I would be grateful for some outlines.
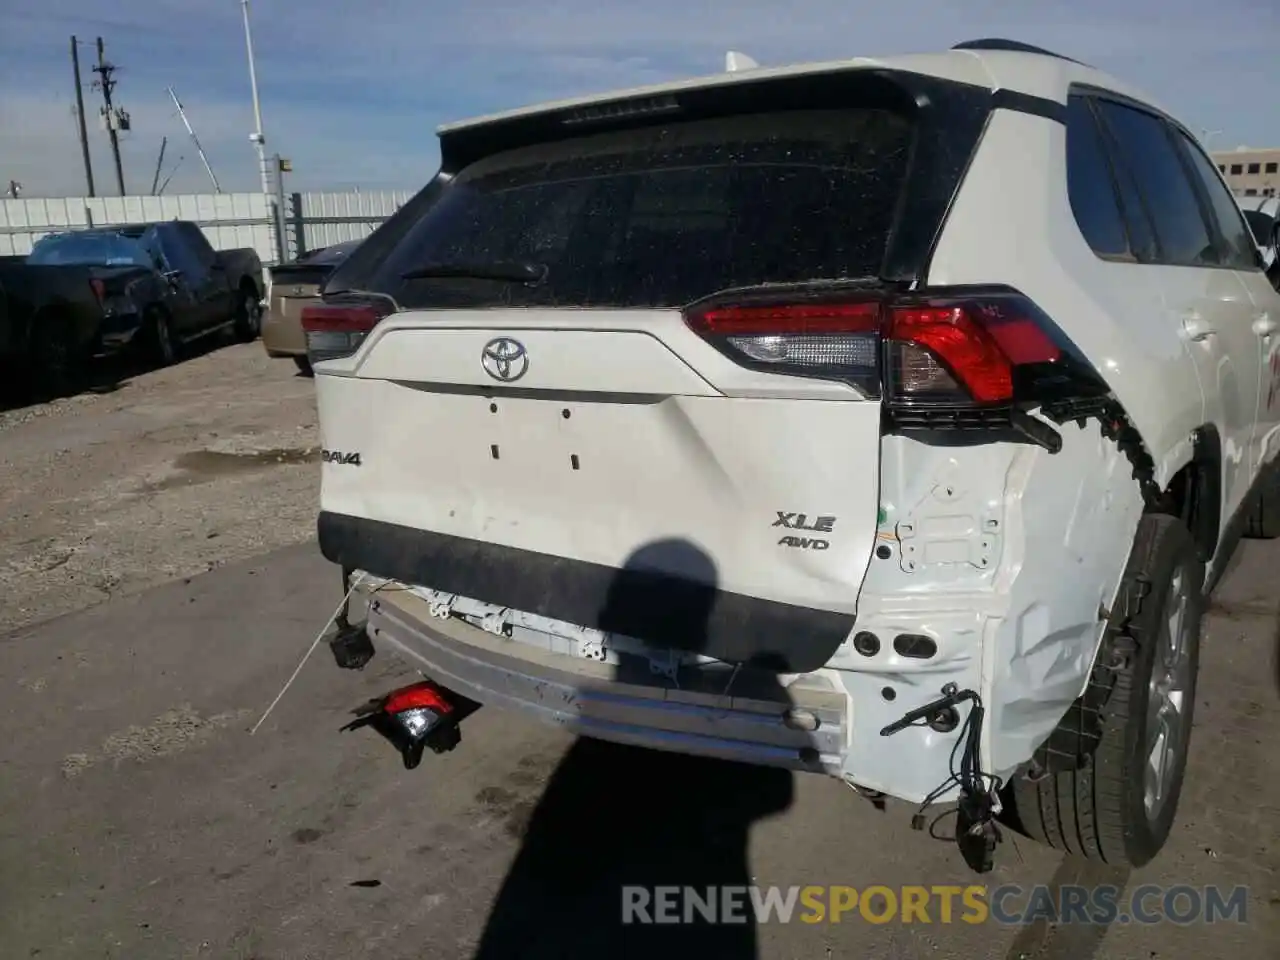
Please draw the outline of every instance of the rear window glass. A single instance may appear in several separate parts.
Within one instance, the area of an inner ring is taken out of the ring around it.
[[[467,167],[376,270],[371,285],[411,308],[490,306],[677,307],[724,288],[762,283],[869,277],[879,273],[906,172],[913,130],[911,121],[887,110],[789,111],[691,122],[580,138],[510,151]],[[403,273],[428,264],[480,263],[535,263],[546,267],[545,278],[536,286],[489,279],[400,279]]]
[[[36,243],[27,257],[27,263],[34,265],[85,265],[111,267],[125,267],[129,266],[148,267],[151,261],[145,249],[136,242],[123,236],[114,234],[90,234],[86,233],[47,237]]]

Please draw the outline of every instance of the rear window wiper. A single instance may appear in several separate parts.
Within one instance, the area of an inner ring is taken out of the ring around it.
[[[456,278],[489,280],[537,284],[548,274],[546,264],[512,261],[508,262],[456,262],[428,264],[402,273],[401,278],[405,280],[440,278]]]

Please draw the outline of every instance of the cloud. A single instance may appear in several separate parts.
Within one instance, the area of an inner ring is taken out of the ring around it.
[[[456,5],[423,4],[418,0],[312,0],[308,3],[254,0],[251,13],[268,146],[293,160],[290,189],[418,187],[438,162],[433,129],[440,123],[532,102],[719,71],[727,48],[744,50],[764,64],[941,49],[974,36],[1010,36],[1061,51],[1119,75],[1151,93],[1192,126],[1219,129],[1214,146],[1274,138],[1270,123],[1280,10],[1272,0],[1127,0],[1038,0],[1034,3],[993,0],[900,0],[878,7],[838,0],[785,3],[762,0],[482,0]],[[109,57],[120,65],[116,98],[132,114],[133,126],[122,147],[129,190],[149,191],[161,138],[167,136],[166,168],[181,157],[168,191],[204,191],[209,182],[165,90],[174,85],[225,189],[255,189],[258,173],[249,136],[253,123],[239,4],[232,0],[119,0],[109,7],[84,0],[43,0],[18,9],[16,0],[7,3],[0,32],[0,181],[22,180],[29,196],[82,192],[84,178],[72,107],[69,35],[90,43],[81,50],[95,174],[100,194],[116,191],[106,134],[97,125],[98,94],[88,86],[93,37],[104,36]]]

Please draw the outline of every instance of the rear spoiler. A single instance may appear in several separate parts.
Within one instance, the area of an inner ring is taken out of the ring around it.
[[[658,119],[681,121],[752,112],[769,112],[799,108],[822,109],[854,104],[908,110],[928,104],[930,94],[938,85],[969,86],[938,78],[884,67],[875,61],[853,60],[804,71],[762,68],[746,55],[731,51],[726,57],[726,72],[692,81],[635,89],[608,99],[571,100],[445,126],[438,129],[443,172],[451,176],[484,157],[507,150],[593,133],[652,125]],[[987,97],[989,89],[973,87]]]
[[[320,264],[291,262],[267,267],[273,279],[298,279],[304,277],[324,278],[334,271],[335,265],[330,263]]]

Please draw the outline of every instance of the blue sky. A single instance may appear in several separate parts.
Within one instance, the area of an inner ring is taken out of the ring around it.
[[[474,0],[452,5],[414,0],[252,0],[251,11],[267,146],[294,161],[289,189],[416,189],[434,172],[438,158],[434,129],[441,122],[552,98],[720,71],[726,49],[744,50],[763,64],[942,49],[962,39],[1003,35],[1042,45],[1101,67],[1144,89],[1196,130],[1211,130],[1210,148],[1280,145],[1280,4],[1273,0],[900,0],[872,4],[853,0]],[[103,35],[109,59],[120,65],[115,99],[132,114],[133,130],[123,137],[124,168],[129,193],[149,192],[161,138],[167,135],[166,174],[175,166],[167,193],[205,191],[209,182],[165,90],[174,85],[225,190],[254,189],[258,176],[248,135],[253,125],[239,0],[0,0],[0,191],[10,178],[22,181],[26,197],[83,194],[84,181],[73,110],[69,37],[79,36],[98,194],[116,192],[107,136],[97,125],[98,93],[88,88],[95,36]]]

